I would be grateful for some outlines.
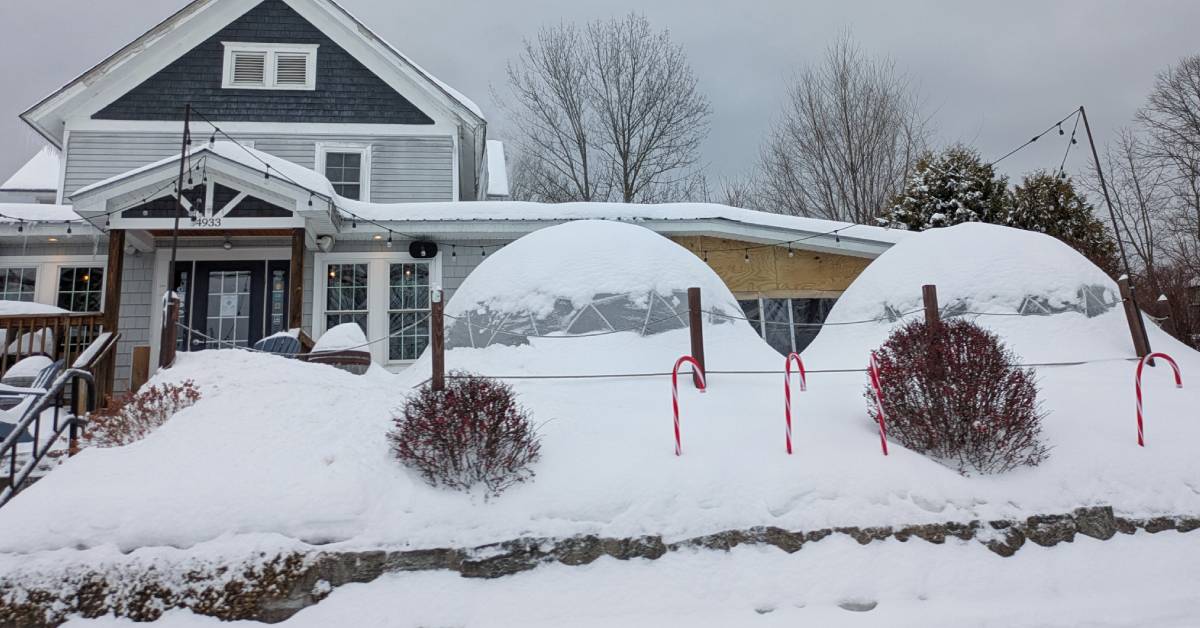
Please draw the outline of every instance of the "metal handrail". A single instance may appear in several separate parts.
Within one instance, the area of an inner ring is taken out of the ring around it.
[[[81,368],[69,368],[59,375],[51,386],[27,407],[12,431],[0,446],[0,460],[9,455],[9,472],[8,485],[0,494],[0,508],[8,503],[50,450],[52,444],[58,440],[66,430],[70,430],[70,446],[74,447],[78,437],[78,430],[86,424],[86,420],[78,415],[69,415],[64,421],[60,422],[58,401],[69,384],[73,386],[81,380],[86,384],[86,404],[85,413],[95,410],[96,400],[96,386],[93,374]],[[32,453],[29,459],[18,471],[16,467],[18,440],[32,425],[33,429]],[[53,436],[39,452],[42,413],[53,403],[54,413],[51,429]]]

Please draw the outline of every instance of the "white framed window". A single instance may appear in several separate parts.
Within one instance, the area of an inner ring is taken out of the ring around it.
[[[327,178],[338,195],[353,200],[370,200],[371,145],[365,144],[317,143],[316,170]]]
[[[37,266],[20,266],[18,267],[0,267],[0,300],[30,302],[34,302],[36,298],[36,286],[38,270]]]
[[[431,260],[417,260],[405,252],[388,250],[375,252],[317,253],[314,259],[315,280],[313,306],[313,337],[317,338],[335,325],[345,323],[358,323],[371,343],[372,358],[378,363],[403,367],[417,359],[430,343],[431,324],[429,320],[431,293],[441,284],[441,255]]]
[[[228,89],[315,90],[316,82],[318,45],[298,44],[272,44],[237,42],[224,42],[224,63],[222,87]]]
[[[70,312],[83,313],[102,312],[102,304],[105,267],[98,265],[93,266],[62,266],[58,268],[57,306]]]
[[[326,284],[323,292],[325,304],[325,330],[329,329],[345,323],[357,323],[365,335],[369,333],[368,317],[369,285],[369,269],[367,263],[344,263],[342,264],[329,264],[326,273]]]
[[[430,343],[431,326],[429,321],[431,296],[430,272],[431,264],[426,260],[401,263],[391,263],[389,269],[389,298],[388,319],[389,327],[388,360],[392,362],[417,360]]]

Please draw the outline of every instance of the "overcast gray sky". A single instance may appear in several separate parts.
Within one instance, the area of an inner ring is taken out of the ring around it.
[[[792,0],[440,0],[432,3],[398,0],[341,0],[345,6],[419,63],[478,102],[491,117],[493,137],[504,139],[504,124],[491,97],[490,86],[504,87],[504,64],[518,53],[522,38],[533,35],[542,24],[563,20],[582,21],[639,10],[683,45],[713,106],[712,131],[703,156],[715,178],[751,170],[767,127],[780,107],[790,75],[798,68],[818,60],[828,42],[847,28],[869,53],[890,56],[921,90],[939,140],[971,142],[989,159],[998,157],[1080,104],[1086,105],[1101,143],[1132,118],[1153,83],[1155,74],[1186,55],[1200,53],[1200,1],[1103,2],[1086,0],[998,2],[935,1],[803,2]],[[40,139],[16,117],[22,111],[185,4],[187,0],[0,0],[0,180],[6,178],[42,145]],[[1064,144],[1054,136],[1002,164],[1010,174],[1057,166]],[[1080,150],[1070,159],[1076,170],[1084,168]]]

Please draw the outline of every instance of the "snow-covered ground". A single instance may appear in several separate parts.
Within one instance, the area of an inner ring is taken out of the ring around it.
[[[996,628],[1101,626],[1174,628],[1193,627],[1200,612],[1200,571],[1195,567],[1199,552],[1195,539],[1172,531],[1156,535],[1142,534],[1102,542],[1084,538],[1053,548],[1029,547],[1010,558],[1000,558],[976,543],[955,542],[939,547],[920,541],[877,543],[864,547],[847,538],[831,538],[789,555],[775,548],[739,547],[728,553],[692,551],[670,554],[656,561],[603,559],[584,568],[555,565],[498,580],[474,580],[443,572],[388,575],[372,583],[338,588],[325,601],[278,625],[284,628],[325,628],[333,626],[392,628],[439,626],[504,627],[652,627],[685,626],[692,628],[815,626],[829,627]],[[224,623],[177,610],[152,625],[162,628],[205,628],[261,626],[252,622]],[[70,621],[65,628],[128,628],[135,624],[124,620],[100,619]]]
[[[893,323],[828,326],[806,353],[810,392],[794,394],[796,456],[785,455],[781,375],[711,373],[709,393],[681,389],[683,457],[674,457],[669,376],[576,380],[511,379],[541,429],[544,451],[534,480],[493,499],[432,489],[392,459],[386,438],[393,410],[428,374],[428,357],[398,376],[376,368],[362,376],[270,356],[228,350],[189,355],[155,381],[194,379],[204,398],[144,441],[119,449],[85,451],[0,510],[0,571],[63,555],[63,548],[91,548],[100,554],[149,546],[219,548],[246,534],[279,535],[295,545],[328,544],[325,549],[463,547],[528,536],[663,534],[667,542],[722,530],[769,525],[793,530],[1015,518],[1104,504],[1129,517],[1200,513],[1200,424],[1192,411],[1200,401],[1200,356],[1153,328],[1151,342],[1178,358],[1188,387],[1178,391],[1164,369],[1152,370],[1145,381],[1147,448],[1136,446],[1132,351],[1122,311],[1117,307],[1094,317],[1070,310],[1050,316],[978,316],[977,321],[1003,336],[1026,362],[1095,362],[1038,369],[1050,457],[1043,465],[999,476],[966,477],[897,445],[882,457],[875,425],[867,419],[862,372],[822,372],[862,367]],[[577,571],[555,566],[495,583],[466,582],[446,573],[400,576],[336,592],[330,600],[296,618],[294,625],[335,625],[324,612],[375,605],[359,626],[385,625],[385,610],[402,608],[428,625],[493,625],[565,623],[559,614],[574,609],[571,623],[662,625],[667,619],[696,618],[689,625],[783,624],[809,618],[823,625],[930,625],[927,620],[996,614],[992,625],[1077,625],[1083,615],[1053,615],[1055,594],[1110,625],[1173,625],[1196,608],[1196,540],[1173,534],[1024,550],[1004,561],[977,544],[937,547],[915,542],[859,547],[835,538],[789,556],[770,549],[740,549],[730,554],[672,554],[654,564],[601,562]],[[1011,315],[1027,295],[1061,309],[1092,283],[1112,292],[1112,282],[1054,240],[995,227],[965,226],[910,237],[875,262],[837,305],[830,322],[851,322],[917,306],[922,283],[938,283],[943,303],[982,313]],[[450,350],[447,366],[500,376],[662,373],[688,348],[688,330],[679,329],[643,337],[629,332],[589,338],[533,338],[530,345]],[[705,327],[708,364],[712,370],[782,370],[783,361],[740,320]],[[1139,606],[1117,593],[1140,573],[1161,583],[1157,607]],[[861,615],[835,607],[845,597],[877,599],[881,608]],[[711,286],[711,271],[696,259],[691,280]],[[584,259],[592,244],[579,242],[564,267]]]

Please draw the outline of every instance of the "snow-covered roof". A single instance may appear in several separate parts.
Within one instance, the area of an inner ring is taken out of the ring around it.
[[[27,222],[64,222],[81,220],[79,216],[70,205],[38,204],[31,203],[0,203],[0,223]]]
[[[503,142],[496,140],[488,140],[486,144],[488,179],[487,195],[491,197],[496,196],[507,197],[510,193],[506,164],[505,148]]]
[[[912,233],[907,231],[821,219],[777,214],[710,203],[639,204],[584,202],[559,204],[511,201],[443,202],[392,204],[367,203],[339,198],[339,205],[361,217],[382,222],[447,222],[478,221],[551,222],[572,220],[653,221],[691,221],[716,220],[753,226],[812,234],[825,234],[838,230],[839,237],[869,240],[893,245]]]
[[[200,145],[189,150],[187,156],[193,160],[203,158],[207,153],[262,173],[270,173],[307,190],[327,196],[333,196],[335,192],[333,187],[327,179],[314,171],[281,158],[237,143],[226,141],[219,141]],[[81,188],[71,194],[71,198],[79,198],[111,185],[166,166],[178,164],[181,155],[174,155],[155,162],[114,176]]]
[[[53,147],[44,147],[13,175],[0,186],[0,191],[56,191],[59,186],[59,177],[61,165],[61,153]]]

